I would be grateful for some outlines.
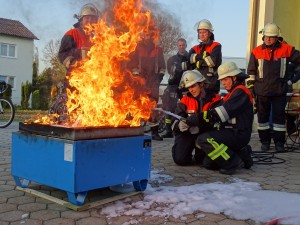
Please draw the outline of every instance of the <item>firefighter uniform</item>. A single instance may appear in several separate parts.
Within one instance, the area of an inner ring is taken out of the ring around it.
[[[173,130],[175,137],[174,144],[172,147],[172,156],[175,163],[179,165],[189,165],[193,163],[193,159],[199,164],[201,164],[203,159],[205,155],[200,149],[195,146],[195,141],[200,132],[203,132],[210,128],[210,126],[199,126],[199,132],[192,134],[189,130],[181,132],[178,126],[180,120],[174,120],[172,124]],[[207,94],[204,98],[197,98],[193,97],[189,92],[187,95],[184,95],[177,107],[175,113],[180,116],[186,118],[193,115],[197,114],[210,107],[211,103],[220,99],[220,96],[211,93],[209,97]],[[192,125],[198,125],[195,121]],[[194,157],[192,154],[195,149]]]
[[[128,64],[133,74],[143,77],[145,80],[145,87],[150,93],[150,97],[157,103],[159,99],[159,87],[162,80],[165,72],[166,66],[162,49],[158,46],[151,40],[143,40],[138,44],[136,49],[130,57],[130,61]],[[157,140],[162,140],[158,133],[159,125],[158,123],[159,119],[159,115],[158,111],[153,110],[149,119],[149,121],[152,133],[152,139]]]
[[[212,108],[207,111],[209,120],[214,123],[215,129],[210,130],[199,135],[196,141],[197,145],[203,149],[209,158],[214,163],[226,172],[235,169],[239,166],[240,162],[239,158],[241,153],[240,151],[249,143],[252,131],[253,115],[253,103],[250,91],[244,85],[238,85],[217,104]]]
[[[199,134],[196,141],[196,146],[202,149],[206,155],[206,162],[209,162],[205,166],[208,170],[212,167],[220,169],[220,173],[227,174],[232,174],[244,164],[244,168],[250,168],[253,163],[251,156],[251,147],[247,146],[250,140],[252,130],[253,116],[253,101],[251,93],[243,84],[244,80],[249,76],[240,71],[234,62],[229,62],[221,65],[218,69],[219,78],[228,92],[221,100],[211,104],[211,105],[207,110],[202,113],[197,115],[200,123],[203,126],[207,126],[207,124],[211,124],[214,128]],[[193,118],[189,117],[187,120],[188,125]]]
[[[61,63],[67,66],[67,63],[71,64],[82,59],[82,48],[90,48],[91,46],[90,37],[86,35],[81,27],[77,27],[70,30],[66,32],[61,41],[60,49],[59,50],[58,57]]]
[[[174,144],[172,148],[172,156],[175,163],[179,165],[190,165],[193,161],[193,150],[195,149],[194,159],[197,163],[201,163],[205,155],[200,149],[195,147],[195,141],[197,137],[199,132],[202,132],[208,128],[204,126],[199,128],[199,124],[198,120],[191,121],[189,126],[181,120],[175,119],[172,124],[172,128],[175,136]],[[206,95],[204,86],[206,78],[197,70],[188,70],[182,74],[182,78],[184,85],[189,91],[180,101],[175,111],[175,113],[183,118],[188,118],[198,114],[207,108],[209,103],[211,99],[215,97],[220,99],[219,95],[214,97],[214,94]]]
[[[278,40],[270,46],[269,46],[264,43],[253,49],[250,58],[247,71],[251,79],[248,83],[254,85],[254,92],[256,97],[258,122],[258,131],[261,143],[262,143],[262,150],[269,150],[272,137],[274,140],[276,151],[284,151],[285,135],[286,130],[285,119],[286,94],[288,90],[288,84],[290,79],[288,76],[288,66],[290,62],[294,63],[296,66],[300,66],[300,52],[290,45]],[[275,24],[271,23],[265,26],[264,32],[268,32],[270,27],[276,32],[263,34],[271,37],[279,35],[278,27]],[[269,121],[271,116],[272,121]]]
[[[206,88],[206,90],[210,92],[219,93],[220,89],[220,82],[218,79],[217,68],[221,65],[222,61],[221,44],[217,42],[211,40],[207,43],[201,43],[191,48],[189,52],[191,67],[188,69],[197,69],[205,76],[209,83],[207,83]]]
[[[72,64],[85,58],[88,51],[92,45],[91,41],[90,41],[92,34],[85,33],[84,28],[85,25],[96,23],[100,17],[100,13],[96,7],[92,4],[85,4],[81,9],[80,14],[75,16],[78,20],[78,22],[74,24],[74,28],[66,32],[62,38],[58,54],[58,60],[67,68],[66,74],[68,77],[72,68]],[[56,114],[60,115],[58,120],[62,121],[66,120],[68,116],[66,104],[67,100],[66,87],[72,91],[75,89],[70,87],[67,77],[66,77],[63,82],[59,82],[56,87],[59,88],[59,94],[50,108],[49,111],[50,114]]]

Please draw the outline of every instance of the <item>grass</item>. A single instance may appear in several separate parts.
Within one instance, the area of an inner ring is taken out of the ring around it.
[[[19,122],[21,122],[28,119],[37,117],[39,115],[45,115],[49,112],[46,110],[21,110],[17,109],[15,113],[15,116],[14,121]]]

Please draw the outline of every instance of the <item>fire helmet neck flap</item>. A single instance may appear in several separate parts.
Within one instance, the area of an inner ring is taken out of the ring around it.
[[[187,88],[188,88],[197,83],[205,81],[207,79],[197,70],[188,70],[184,72],[182,76],[184,84],[184,87]]]
[[[232,62],[228,62],[224,63],[218,67],[218,80],[219,80],[223,79],[227,77],[231,77],[236,76],[240,78],[245,79],[249,78],[249,75],[248,75],[243,72],[237,67],[236,63]]]

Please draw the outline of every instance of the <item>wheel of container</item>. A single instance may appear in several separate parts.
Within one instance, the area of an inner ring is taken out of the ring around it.
[[[133,185],[136,191],[144,191],[146,189],[148,181],[149,180],[145,179],[143,180],[135,181],[134,180]]]

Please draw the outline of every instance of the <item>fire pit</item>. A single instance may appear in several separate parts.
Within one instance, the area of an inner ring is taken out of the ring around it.
[[[146,188],[151,168],[151,137],[144,136],[142,127],[91,128],[70,128],[55,126],[36,124],[29,124],[19,123],[19,131],[12,133],[12,175],[15,179],[16,185],[24,188],[28,187],[30,181],[32,181],[66,191],[68,195],[69,202],[76,205],[83,205],[88,191],[95,189],[132,182],[136,191],[144,191]]]
[[[104,138],[111,138],[122,137],[137,136],[144,135],[144,131],[143,127],[116,127],[82,127],[78,128],[78,127],[72,128],[74,127],[68,127],[57,125],[46,125],[34,123],[25,124],[20,122],[19,125],[19,130],[25,132],[33,134],[42,135],[50,137],[55,137],[63,139],[72,140],[76,141],[79,140],[86,140]]]

